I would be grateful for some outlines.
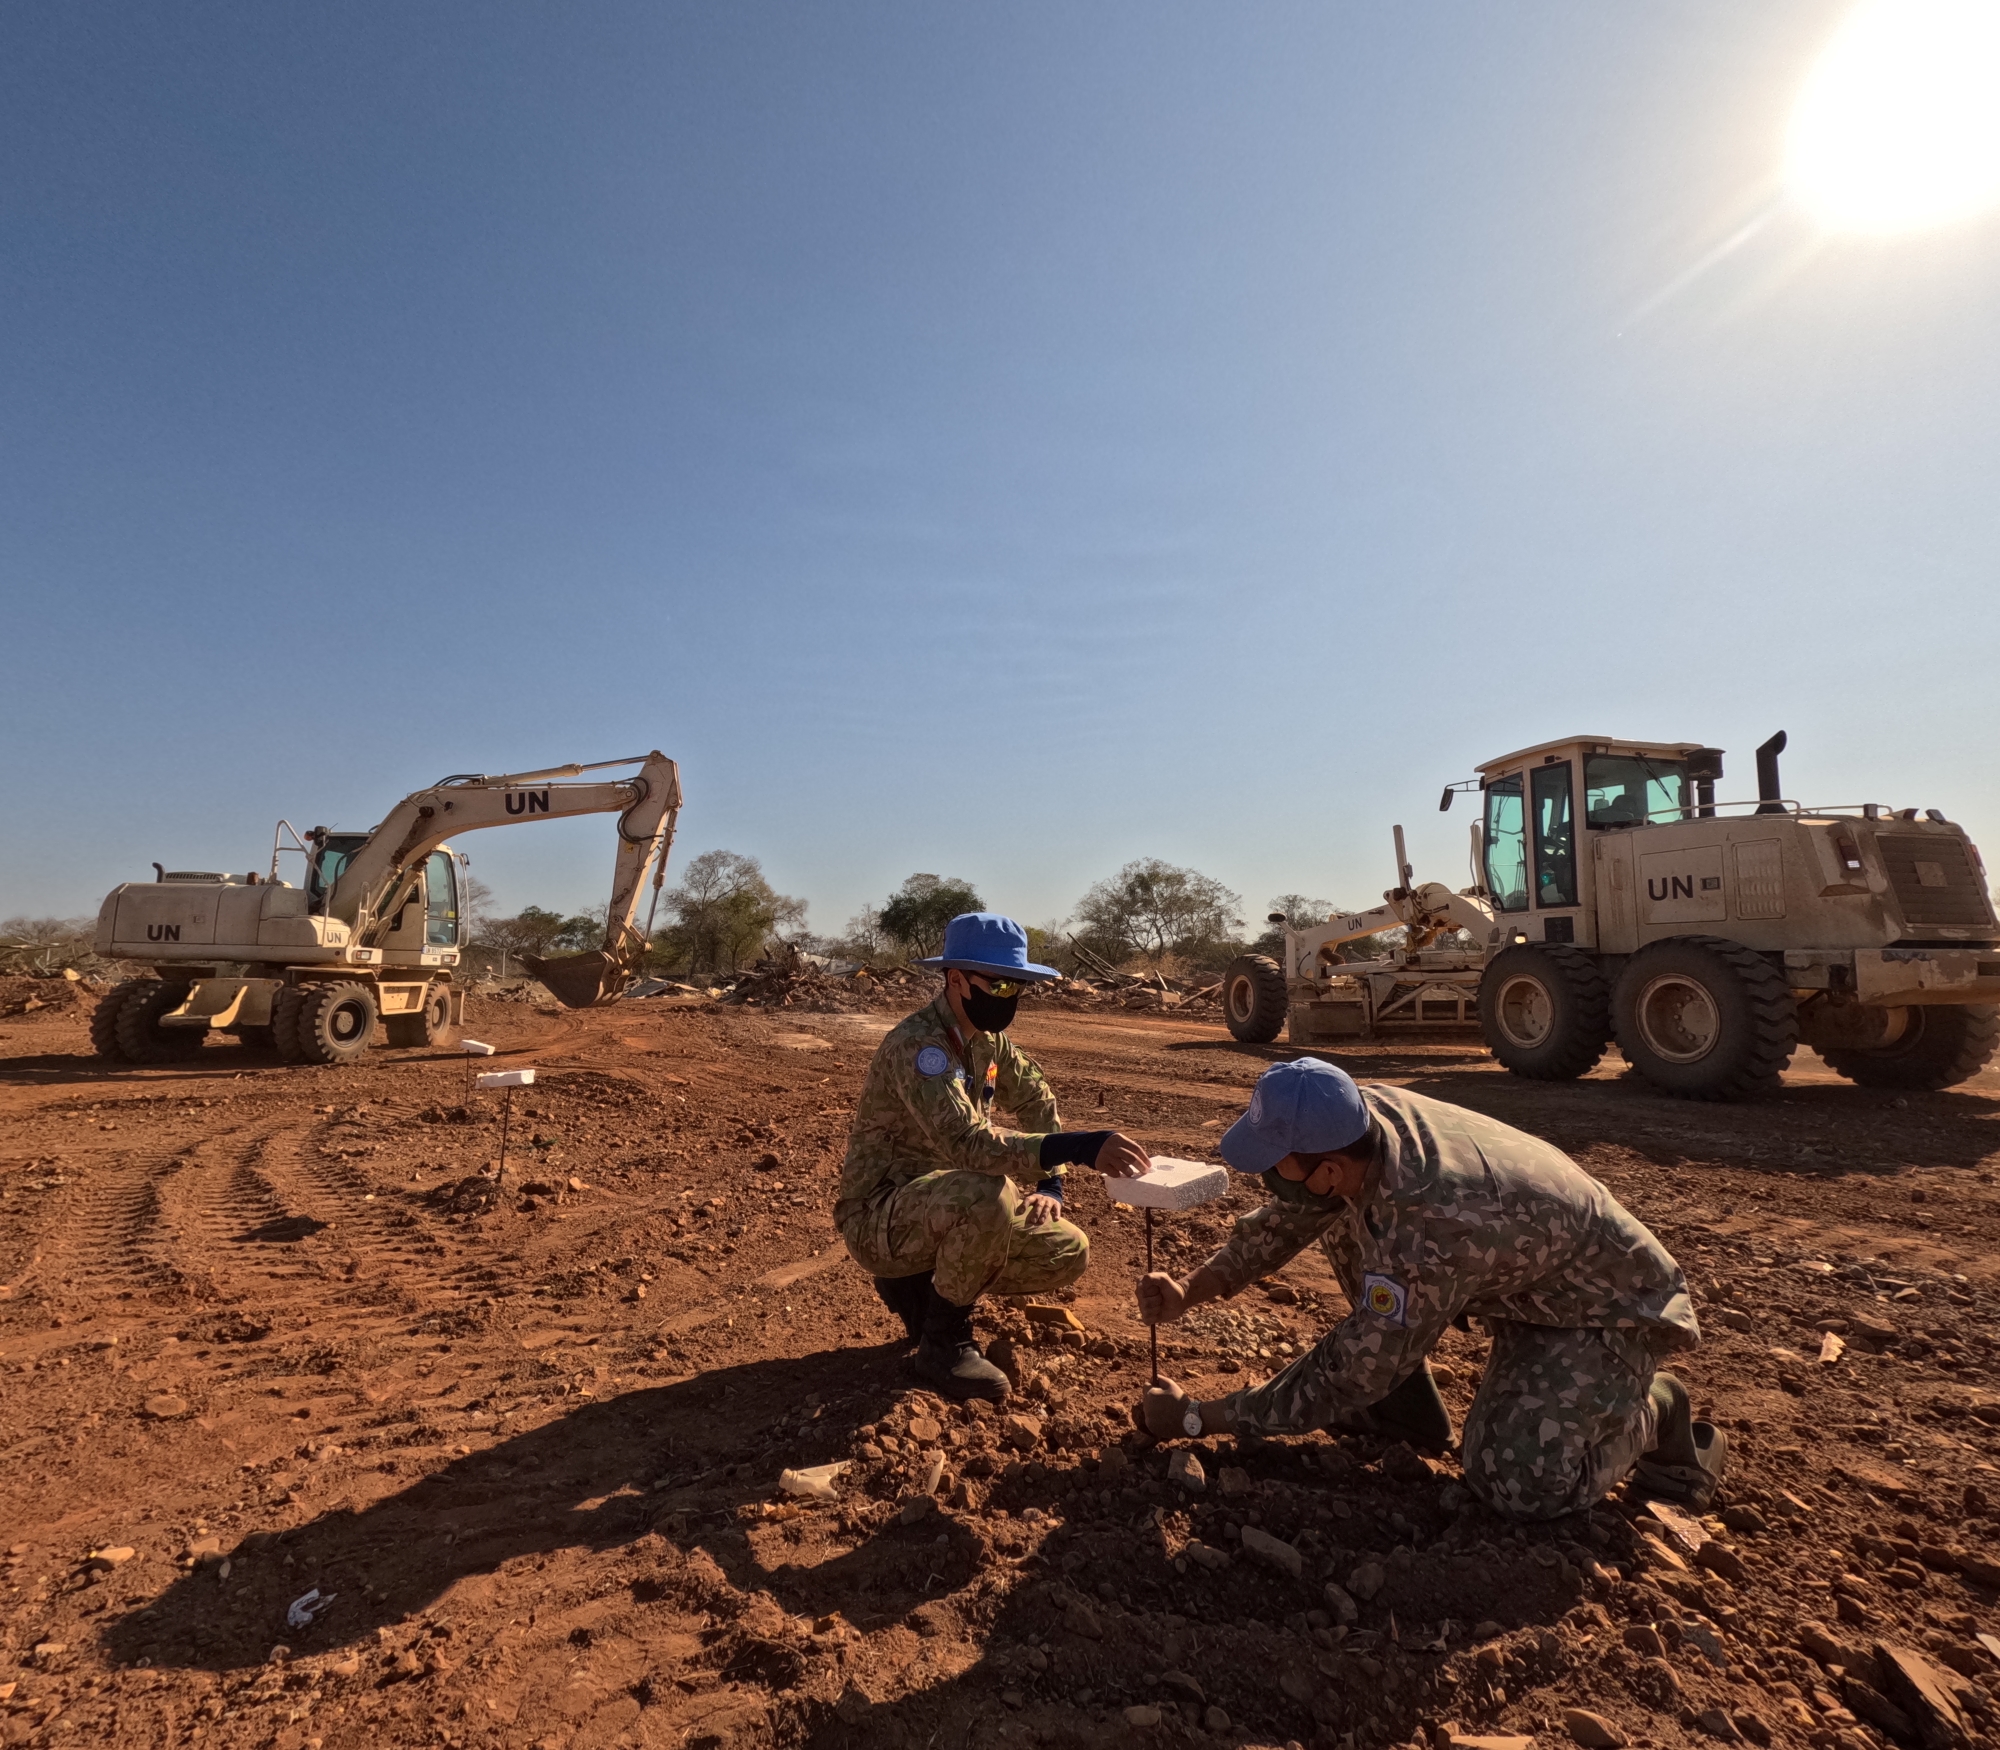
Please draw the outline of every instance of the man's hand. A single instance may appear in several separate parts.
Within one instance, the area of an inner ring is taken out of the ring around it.
[[[1141,1399],[1141,1418],[1148,1433],[1160,1440],[1188,1438],[1184,1420],[1192,1402],[1178,1384],[1163,1377],[1159,1384],[1148,1388]]]
[[[1062,1218],[1065,1207],[1060,1199],[1042,1192],[1034,1192],[1026,1196],[1022,1205],[1025,1214],[1026,1224],[1030,1227],[1039,1227]]]
[[[1175,1322],[1189,1309],[1186,1287],[1160,1271],[1141,1277],[1135,1287],[1140,1318],[1147,1326]]]
[[[1150,1170],[1151,1158],[1147,1150],[1121,1133],[1113,1132],[1100,1147],[1092,1165],[1094,1170],[1108,1178],[1128,1178],[1140,1176]]]

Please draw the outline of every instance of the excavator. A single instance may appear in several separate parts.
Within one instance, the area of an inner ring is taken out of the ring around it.
[[[151,974],[122,982],[102,999],[91,1020],[92,1045],[105,1059],[146,1065],[187,1060],[216,1032],[296,1064],[352,1064],[382,1035],[390,1046],[450,1045],[462,1021],[464,992],[453,978],[464,944],[456,854],[445,841],[459,832],[600,813],[617,813],[617,855],[602,947],[576,955],[527,959],[528,968],[568,1008],[613,1001],[632,979],[651,934],[634,921],[648,886],[656,909],[682,798],[677,764],[656,750],[644,756],[503,775],[456,774],[403,799],[372,832],[344,833],[317,826],[303,835],[279,821],[267,875],[168,870],[155,862],[155,881],[120,885],[101,904],[94,945],[101,956],[150,964]],[[296,886],[279,878],[280,857],[303,855],[303,880]],[[585,776],[634,765],[638,771],[617,779]]]

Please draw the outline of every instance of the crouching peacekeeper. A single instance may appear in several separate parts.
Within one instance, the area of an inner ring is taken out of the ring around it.
[[[1659,1362],[1700,1340],[1683,1273],[1653,1234],[1554,1146],[1484,1116],[1397,1087],[1359,1087],[1338,1067],[1309,1057],[1267,1069],[1246,1112],[1219,1144],[1230,1166],[1262,1177],[1271,1201],[1239,1221],[1228,1243],[1184,1282],[1149,1274],[1138,1286],[1141,1317],[1158,1324],[1275,1272],[1315,1240],[1322,1244],[1352,1306],[1347,1319],[1263,1386],[1198,1404],[1169,1381],[1146,1394],[1140,1417],[1157,1437],[1225,1432],[1294,1434],[1325,1427],[1366,1428],[1442,1451],[1451,1429],[1426,1359],[1447,1327],[1477,1317],[1492,1335],[1492,1350],[1462,1434],[1464,1482],[1494,1510],[1523,1519],[1548,1519],[1589,1507],[1635,1470],[1648,1493],[1705,1506],[1722,1475],[1727,1440],[1710,1424],[1692,1422],[1686,1387]]]
[[[925,1384],[953,1398],[1005,1399],[1007,1377],[985,1358],[972,1337],[972,1307],[982,1293],[1045,1293],[1073,1283],[1085,1270],[1090,1242],[1082,1230],[1063,1217],[1064,1173],[1073,1164],[1121,1178],[1147,1171],[1149,1157],[1139,1145],[1112,1131],[1063,1132],[1054,1097],[1038,1068],[1004,1036],[1025,984],[1059,978],[1055,969],[1028,962],[1026,933],[1014,919],[971,912],[951,920],[940,955],[921,964],[945,969],[945,986],[938,998],[888,1033],[869,1068],[851,1134],[833,1217],[851,1256],[874,1277],[877,1291],[918,1345],[914,1369]],[[1020,1131],[995,1130],[995,1109],[1009,1113]],[[1022,1196],[1015,1177],[1035,1187]]]

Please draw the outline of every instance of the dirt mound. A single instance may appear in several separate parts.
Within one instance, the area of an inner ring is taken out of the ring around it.
[[[109,985],[88,978],[74,979],[59,974],[51,977],[16,975],[0,976],[0,1017],[15,1017],[39,1014],[48,1015],[92,1007]]]
[[[87,1003],[29,1014],[0,1059],[0,1560],[0,1743],[213,1744],[402,1750],[433,1744],[776,1750],[1247,1750],[1383,1750],[1484,1736],[1690,1750],[1744,1741],[1791,1750],[1943,1750],[1995,1741],[2000,1621],[2000,1076],[1939,1096],[1879,1096],[1838,1083],[1803,1053],[1774,1101],[1713,1110],[1663,1100],[1610,1067],[1573,1085],[1516,1082],[1467,1045],[1401,1042],[1339,1052],[1357,1075],[1409,1084],[1549,1135],[1648,1222],[1688,1268],[1706,1338],[1680,1371],[1735,1446],[1726,1493],[1698,1519],[1615,1501],[1554,1525],[1511,1527],[1470,1502],[1456,1465],[1351,1436],[1154,1448],[1130,1430],[1148,1352],[1130,1302],[1144,1224],[1079,1174],[1070,1205],[1093,1239],[1092,1271],[1055,1308],[984,1304],[981,1330],[1020,1388],[1001,1415],[913,1392],[891,1320],[830,1229],[851,1105],[884,1024],[935,988],[913,972],[868,1012],[801,1025],[776,1002],[630,1002],[551,1017],[514,1002],[479,1006],[476,1032],[539,1076],[514,1096],[506,1197],[486,1199],[500,1110],[455,1057],[383,1050],[350,1071],[290,1069],[218,1042],[191,1065],[116,1070],[87,1055]],[[1269,1056],[1111,980],[1035,994],[1016,1028],[1078,1122],[1120,1127],[1162,1153],[1208,1158]],[[1205,1397],[1279,1369],[1346,1312],[1333,1275],[1310,1253],[1274,1281],[1162,1331],[1162,1366]],[[1157,1256],[1190,1270],[1256,1200],[1236,1186],[1227,1200],[1158,1222]],[[1436,1357],[1445,1400],[1461,1425],[1487,1355],[1484,1334],[1450,1332]],[[830,1501],[785,1495],[783,1470],[845,1463]],[[757,993],[813,997],[810,979]]]

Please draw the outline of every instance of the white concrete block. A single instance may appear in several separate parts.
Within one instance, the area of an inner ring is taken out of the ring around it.
[[[481,1073],[476,1079],[479,1089],[500,1089],[533,1085],[536,1073],[533,1067],[509,1071]]]

